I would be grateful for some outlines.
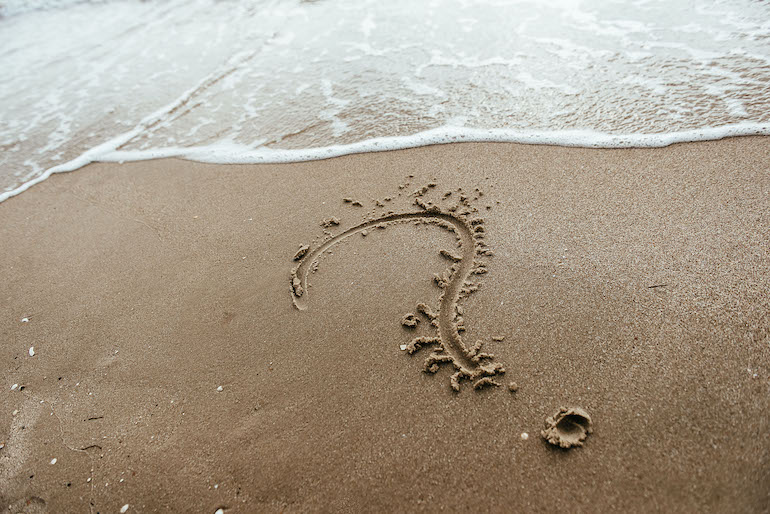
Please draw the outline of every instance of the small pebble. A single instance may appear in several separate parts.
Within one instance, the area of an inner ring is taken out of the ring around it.
[[[34,348],[35,347],[30,347],[29,350],[29,356],[31,357],[35,355]]]
[[[50,462],[51,466],[52,465],[56,464],[57,460],[57,458],[53,458]]]
[[[401,344],[400,346],[400,350],[405,351],[407,349],[407,345],[405,344]]]
[[[521,439],[523,440],[527,440],[529,437],[528,433],[525,432],[521,434]]]
[[[120,512],[121,514],[125,514],[128,510],[129,508],[129,504],[125,504],[122,508],[121,506]]]
[[[217,389],[218,392],[222,392],[223,390],[223,386],[218,386]]]
[[[29,322],[29,318],[25,317],[26,318],[22,318],[21,321],[22,323],[26,323]]]
[[[18,384],[14,384],[11,386],[11,390],[15,390],[18,386]]]
[[[224,514],[224,509],[220,508],[215,511],[215,514]]]
[[[12,413],[13,416],[16,416],[18,414],[18,410],[14,410]]]

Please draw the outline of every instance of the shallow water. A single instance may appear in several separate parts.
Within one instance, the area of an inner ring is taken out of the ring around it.
[[[262,162],[318,158],[357,151],[404,147],[456,140],[506,140],[588,146],[650,146],[736,134],[770,133],[770,3],[744,0],[726,2],[578,1],[349,1],[150,1],[79,2],[70,0],[4,1],[0,26],[0,178],[0,200],[55,171],[71,170],[94,160],[124,160],[173,155],[216,162]]]

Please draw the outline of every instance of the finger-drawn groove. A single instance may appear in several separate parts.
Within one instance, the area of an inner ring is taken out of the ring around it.
[[[451,262],[451,266],[439,274],[434,275],[434,281],[441,289],[438,313],[423,303],[417,305],[416,312],[424,316],[437,331],[436,337],[419,336],[403,346],[411,355],[426,346],[433,346],[432,353],[426,358],[423,368],[425,372],[436,373],[442,364],[452,364],[456,370],[449,380],[452,390],[459,391],[461,380],[470,380],[476,389],[499,385],[493,378],[505,372],[502,364],[493,362],[494,355],[481,352],[482,341],[467,349],[459,332],[465,330],[460,301],[479,289],[480,284],[470,282],[469,278],[472,274],[477,280],[488,271],[480,259],[493,254],[482,240],[485,234],[482,218],[471,218],[473,212],[468,209],[447,212],[420,197],[425,191],[417,189],[415,203],[420,210],[398,213],[390,213],[361,223],[327,239],[316,248],[301,254],[298,265],[292,270],[290,287],[293,303],[301,311],[308,309],[308,275],[317,268],[320,256],[334,245],[356,234],[364,233],[373,228],[385,228],[393,224],[410,223],[434,225],[453,233],[456,238],[458,255],[443,249],[440,253]],[[417,325],[416,315],[409,313],[407,326]]]

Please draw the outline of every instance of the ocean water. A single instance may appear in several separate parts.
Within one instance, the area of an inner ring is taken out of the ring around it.
[[[356,0],[218,0],[150,1],[0,0],[0,201],[59,171],[69,171],[93,161],[121,161],[173,156],[211,162],[282,162],[455,141],[508,141],[606,147],[655,146],[734,135],[770,133],[770,2],[755,0],[706,1],[524,0],[394,0],[387,2]]]

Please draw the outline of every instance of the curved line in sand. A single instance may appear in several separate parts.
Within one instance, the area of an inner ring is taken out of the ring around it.
[[[439,312],[434,315],[424,303],[418,306],[438,331],[439,338],[416,338],[409,344],[409,353],[415,352],[422,346],[435,343],[438,347],[425,361],[425,371],[436,372],[440,363],[452,362],[457,371],[451,381],[452,389],[459,390],[459,380],[465,378],[477,380],[474,386],[498,385],[489,378],[505,371],[500,364],[483,363],[483,359],[492,359],[493,355],[480,353],[481,341],[469,350],[465,345],[459,332],[457,316],[457,306],[462,294],[471,294],[475,289],[466,287],[468,277],[477,269],[478,264],[474,257],[481,247],[474,236],[483,237],[483,229],[475,231],[473,224],[453,214],[431,209],[430,210],[386,215],[357,225],[333,237],[302,257],[299,264],[292,272],[292,283],[291,292],[294,305],[300,310],[307,310],[307,283],[308,275],[320,256],[335,244],[353,235],[374,227],[383,228],[388,225],[413,221],[435,224],[455,233],[462,256],[451,266],[449,276],[436,277],[436,281],[443,290],[439,300]]]

